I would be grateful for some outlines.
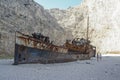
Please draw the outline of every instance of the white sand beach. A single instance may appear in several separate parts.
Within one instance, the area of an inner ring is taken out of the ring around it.
[[[13,61],[13,59],[4,60],[6,59],[4,59],[0,60],[0,80],[120,80],[120,55],[112,55],[108,54],[110,55],[104,55],[102,56],[102,60],[97,61],[96,57],[90,60],[78,61],[66,63],[62,63],[46,64],[28,64],[12,65]]]

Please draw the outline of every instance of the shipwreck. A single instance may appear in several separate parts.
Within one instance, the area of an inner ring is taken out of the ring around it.
[[[64,45],[60,46],[54,45],[51,40],[51,42],[50,43],[49,37],[45,36],[44,36],[40,33],[34,33],[31,35],[27,35],[22,33],[18,31],[16,31],[15,40],[15,49],[14,60],[14,64],[18,64],[31,63],[45,63],[43,64],[51,63],[55,63],[68,62],[72,61],[81,60],[90,59],[90,58],[95,56],[96,50],[96,48],[94,46],[90,45],[90,41],[82,38],[77,38],[73,40],[66,40],[66,43]]]
[[[89,18],[88,16],[87,30],[86,39],[82,38],[76,38],[72,40],[66,40],[66,41],[62,46],[58,46],[54,44],[53,45],[53,41],[50,41],[48,36],[44,36],[43,34],[39,33],[34,33],[31,35],[27,35],[22,33],[18,31],[15,32],[15,48],[14,59],[14,63],[15,65],[19,64],[30,63],[45,63],[43,64],[52,63],[58,63],[74,61],[79,60],[84,60],[92,58],[90,57],[95,57],[96,53],[96,47],[90,44],[90,40],[88,39],[89,37],[88,35],[89,31]]]

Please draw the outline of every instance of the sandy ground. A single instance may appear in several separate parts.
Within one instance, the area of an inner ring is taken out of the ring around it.
[[[0,60],[0,80],[120,80],[120,55],[103,55],[102,60],[98,61],[94,58],[90,60],[80,61],[71,62],[67,63],[51,64],[26,64],[14,65],[10,65],[14,62],[13,61],[12,59],[8,60]]]

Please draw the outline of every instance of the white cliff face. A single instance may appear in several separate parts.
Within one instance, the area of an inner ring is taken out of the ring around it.
[[[89,15],[89,38],[92,42],[97,48],[98,51],[103,52],[116,52],[120,51],[120,18],[120,1],[118,0],[84,0],[81,4],[81,5],[74,7],[68,9],[63,11],[64,10],[59,10],[53,9],[48,11],[50,12],[52,16],[57,17],[55,18],[59,21],[57,22],[63,26],[63,27],[68,28],[71,30],[72,30],[72,35],[73,33],[74,37],[85,37],[86,33],[87,23],[87,19]]]
[[[83,2],[84,6],[86,4],[87,7],[88,5],[88,11],[90,18],[90,27],[94,28],[95,30],[94,34],[96,34],[96,37],[93,36],[93,40],[97,41],[98,49],[99,47],[101,52],[102,51],[106,51],[110,52],[115,51],[120,51],[120,46],[119,48],[120,44],[120,1],[118,0],[104,0],[106,1],[100,0],[87,0]],[[100,47],[99,46],[100,44]]]
[[[39,5],[32,0],[0,0],[0,53],[13,53],[14,45],[14,31],[17,30],[27,34],[30,34],[34,32],[40,32],[46,36],[49,36],[51,41],[52,39],[57,45],[61,44],[66,40],[66,36],[65,35],[67,34],[63,28],[59,26],[59,24],[57,23],[55,18],[51,16],[48,12],[45,11],[43,7]]]
[[[52,9],[48,10],[48,12],[50,12],[52,16],[56,18],[59,24],[65,29],[68,28],[66,29],[72,30],[72,35],[73,33],[74,37],[79,37],[80,36],[84,37],[86,35],[83,33],[86,29],[86,25],[87,25],[85,21],[86,21],[84,14],[85,16],[86,12],[85,14],[86,10],[86,9],[79,7],[81,8],[77,7],[74,7],[72,8],[73,7],[69,8],[66,10]],[[80,29],[82,30],[77,30]],[[80,26],[81,25],[83,26]]]
[[[87,19],[89,14],[89,38],[92,42],[92,44],[96,46],[98,51],[105,52],[115,52],[120,51],[120,5],[120,1],[118,0],[84,0],[80,5],[75,7],[71,7],[66,10],[53,9],[45,11],[44,8],[36,3],[32,0],[0,0],[0,53],[4,52],[7,53],[13,53],[14,45],[14,31],[17,30],[29,34],[35,32],[40,32],[45,35],[50,37],[50,39],[55,41],[56,44],[60,44],[64,42],[66,38],[66,36],[67,34],[70,39],[71,35],[70,36],[71,30],[73,35],[74,35],[73,38],[78,37],[82,37],[86,38],[86,34],[87,30],[86,31],[87,25]],[[62,26],[63,28],[60,27]],[[65,32],[67,31],[68,33]]]

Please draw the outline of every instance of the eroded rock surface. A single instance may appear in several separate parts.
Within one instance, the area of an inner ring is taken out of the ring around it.
[[[20,31],[26,34],[30,34],[34,32],[39,32],[45,35],[45,36],[49,36],[51,40],[55,42],[55,44],[59,45],[63,43],[66,39],[66,34],[67,34],[65,30],[57,23],[55,18],[50,15],[49,13],[44,10],[44,8],[32,0],[0,0],[0,53],[13,53],[14,51],[14,39],[15,30]]]
[[[52,9],[47,11],[51,13],[51,15],[57,19],[59,24],[64,28],[68,28],[68,29],[72,30],[72,33],[74,37],[86,37],[87,19],[89,15],[89,38],[95,46],[96,46],[98,51],[103,52],[119,52],[120,50],[120,17],[120,1],[118,0],[84,0],[80,5],[75,7],[71,7],[66,10]]]

